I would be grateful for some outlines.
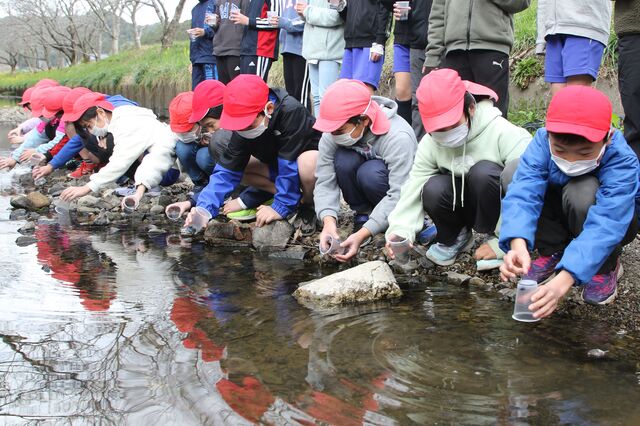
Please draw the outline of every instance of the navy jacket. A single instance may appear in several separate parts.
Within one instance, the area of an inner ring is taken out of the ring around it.
[[[213,64],[217,62],[213,53],[213,43],[214,31],[209,25],[205,24],[205,15],[208,9],[211,11],[215,11],[215,5],[214,0],[200,0],[197,5],[193,7],[192,11],[191,28],[203,28],[205,32],[204,36],[196,38],[195,41],[190,42],[190,61],[194,64]]]
[[[626,233],[635,211],[640,211],[639,174],[638,158],[628,145],[620,131],[615,131],[611,142],[606,148],[599,166],[589,174],[598,178],[600,182],[595,204],[590,208],[581,234],[567,246],[556,270],[565,270],[573,276],[577,284],[589,282],[622,239]],[[547,185],[565,186],[571,178],[563,173],[552,160],[547,131],[543,128],[538,131],[521,158],[519,165],[505,197],[502,202],[502,223],[500,231],[500,248],[506,252],[510,249],[510,241],[515,238],[522,238],[526,240],[529,250],[533,250],[537,225],[544,202]]]
[[[269,99],[275,103],[275,109],[269,122],[267,130],[257,139],[245,139],[234,131],[213,172],[208,184],[198,197],[197,205],[206,209],[215,217],[226,196],[240,183],[246,166],[251,156],[267,164],[275,177],[276,193],[271,207],[284,218],[293,213],[301,197],[297,158],[303,152],[309,150],[317,150],[321,133],[313,129],[315,119],[304,106],[283,89],[271,89]]]

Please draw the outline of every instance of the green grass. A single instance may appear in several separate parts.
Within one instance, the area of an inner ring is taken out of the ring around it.
[[[514,42],[512,51],[513,55],[526,50],[535,46],[537,29],[536,24],[537,0],[532,0],[529,8],[515,15],[514,20]]]
[[[156,87],[167,83],[176,84],[180,87],[189,87],[190,79],[188,71],[189,61],[189,48],[187,42],[179,42],[162,53],[159,46],[149,46],[139,50],[127,50],[118,55],[96,62],[76,65],[71,67],[39,72],[20,72],[13,74],[0,74],[0,91],[20,91],[34,84],[42,78],[52,78],[67,86],[84,86],[97,90],[101,88],[119,89],[124,83],[144,86],[150,88]]]

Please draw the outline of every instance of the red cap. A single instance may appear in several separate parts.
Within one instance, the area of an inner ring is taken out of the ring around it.
[[[45,98],[49,95],[49,92],[55,87],[47,86],[42,87],[35,87],[31,95],[30,101],[31,107],[31,113],[33,117],[39,117],[42,115],[42,111],[44,107],[44,102]]]
[[[169,105],[170,127],[173,132],[180,133],[191,131],[194,125],[188,121],[192,113],[192,104],[194,93],[190,91],[180,93],[171,101]]]
[[[484,86],[468,81],[463,81],[455,70],[445,68],[432,71],[422,79],[416,93],[420,113],[425,130],[430,133],[455,124],[459,121],[463,114],[464,98],[466,92],[476,95],[485,95],[497,101],[498,97],[494,91]]]
[[[50,79],[41,79],[41,80],[37,82],[34,86],[35,88],[46,87],[58,86],[59,84],[56,80]]]
[[[204,118],[210,108],[218,107],[223,104],[223,100],[225,89],[225,85],[217,80],[205,80],[196,86],[193,92],[192,113],[189,119],[189,123],[195,123]]]
[[[87,110],[92,107],[99,107],[109,111],[113,111],[113,105],[106,100],[106,95],[96,92],[92,92],[83,95],[78,98],[74,104],[71,113],[65,115],[65,121],[72,122],[78,121]]]
[[[68,117],[72,117],[73,109],[75,103],[81,96],[93,92],[89,89],[84,87],[77,87],[68,92],[64,97],[62,107],[64,114],[61,120],[64,121],[70,122],[73,120],[69,120]]]
[[[601,92],[589,86],[571,85],[562,89],[554,95],[548,107],[546,121],[546,129],[552,132],[573,134],[582,136],[592,142],[599,142],[604,140],[611,127],[612,105],[609,99]]]
[[[68,87],[62,86],[53,86],[47,93],[47,95],[44,99],[42,113],[43,117],[51,119],[59,112],[63,109],[63,103],[64,97],[72,90]]]
[[[256,118],[259,113],[263,111],[268,101],[269,87],[258,75],[242,74],[232,80],[226,87],[223,100],[224,108],[221,117],[220,126],[224,129],[233,131],[246,129]]]
[[[35,87],[31,87],[26,89],[23,93],[22,98],[18,105],[23,106],[24,106],[29,103],[30,103],[30,99]]]
[[[346,123],[350,118],[360,115],[365,115],[371,119],[371,124],[370,129],[373,134],[380,135],[389,131],[390,123],[384,112],[375,100],[372,99],[370,91],[365,84],[357,80],[341,79],[332,84],[326,91],[322,99],[320,106],[319,115],[313,127],[317,130],[327,133],[333,132]]]

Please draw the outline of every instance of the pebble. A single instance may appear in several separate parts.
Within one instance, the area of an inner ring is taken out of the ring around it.
[[[587,352],[587,354],[589,357],[596,358],[601,358],[605,357],[608,352],[608,350],[603,350],[596,348],[597,349],[592,349]]]
[[[37,238],[30,236],[21,236],[16,239],[16,245],[20,247],[24,247],[28,246],[37,242]]]

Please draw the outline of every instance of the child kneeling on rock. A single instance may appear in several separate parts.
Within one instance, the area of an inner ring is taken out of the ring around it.
[[[530,308],[536,318],[548,317],[556,308],[559,301],[573,285],[581,286],[583,301],[593,304],[605,304],[611,302],[617,294],[617,282],[622,269],[619,260],[622,247],[632,241],[638,230],[637,213],[640,203],[638,159],[619,131],[611,129],[612,105],[605,95],[593,88],[581,86],[569,86],[562,89],[552,98],[547,112],[546,127],[538,130],[531,144],[522,156],[512,181],[506,175],[503,183],[509,187],[503,202],[500,246],[507,252],[501,270],[503,281],[519,275],[543,284],[532,297]],[[531,263],[529,250],[537,249],[540,257]]]
[[[175,161],[175,151],[176,137],[167,124],[160,122],[151,110],[128,104],[117,106],[107,101],[106,95],[98,93],[90,93],[82,96],[74,103],[73,112],[66,116],[78,126],[98,138],[105,138],[110,132],[113,136],[113,151],[108,163],[96,173],[92,174],[88,183],[83,186],[66,188],[61,195],[62,200],[69,201],[88,194],[92,191],[97,192],[102,186],[115,181],[128,172],[130,168],[139,162],[134,175],[136,191],[133,195],[137,204],[147,190],[160,185],[166,186],[178,180],[179,172],[171,167]]]
[[[242,74],[229,83],[225,90],[220,126],[233,132],[231,139],[223,151],[206,188],[200,194],[196,205],[208,211],[213,217],[217,216],[226,196],[242,182],[252,185],[237,198],[226,203],[222,212],[231,217],[230,213],[250,209],[256,209],[254,213],[246,212],[247,217],[255,217],[257,226],[262,226],[273,221],[286,218],[295,212],[301,199],[311,216],[312,231],[315,230],[315,213],[308,206],[312,204],[319,133],[313,129],[314,119],[305,107],[283,89],[270,89],[259,76]],[[274,182],[275,196],[272,192],[258,189],[265,180]],[[185,220],[185,226],[190,226],[194,209]],[[272,205],[261,205],[274,197]]]
[[[436,242],[427,250],[427,258],[439,266],[452,265],[460,253],[471,248],[474,242],[473,230],[484,235],[486,242],[477,249],[475,256],[480,270],[498,267],[503,253],[499,250],[495,230],[500,214],[500,176],[506,164],[519,158],[531,138],[527,131],[512,124],[502,117],[499,109],[492,103],[498,96],[489,88],[461,79],[456,71],[449,69],[434,70],[423,78],[417,92],[420,113],[427,133],[419,144],[413,166],[398,203],[389,218],[389,227],[386,233],[387,241],[401,237],[413,242],[417,232],[421,230],[426,213],[432,219],[437,229]],[[388,243],[387,250],[393,255]]]
[[[387,217],[399,200],[401,187],[407,179],[412,166],[417,143],[412,127],[397,114],[398,105],[392,100],[377,96],[372,97],[366,85],[360,81],[343,79],[329,86],[320,104],[319,116],[313,128],[323,132],[319,145],[319,153],[316,171],[317,180],[314,195],[316,214],[324,226],[320,237],[321,247],[326,247],[330,238],[339,239],[337,224],[341,190],[345,200],[356,213],[352,234],[340,244],[345,252],[334,256],[337,260],[344,262],[356,255],[361,245],[371,237],[385,230],[388,225]]]

